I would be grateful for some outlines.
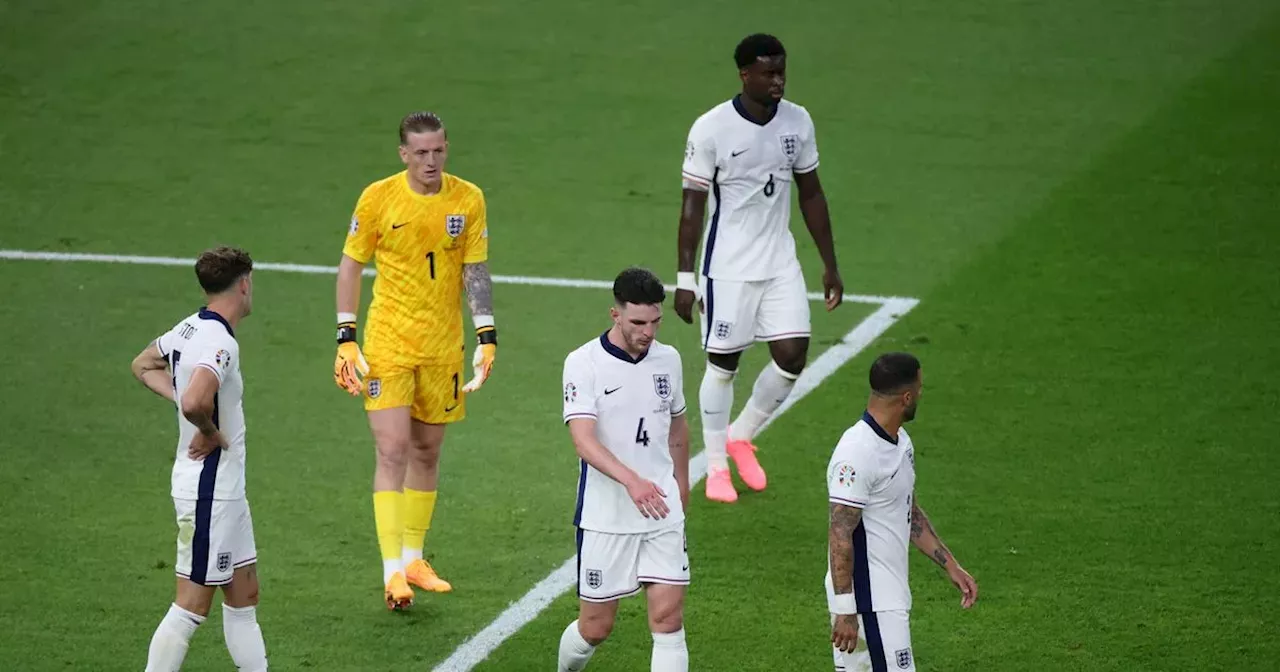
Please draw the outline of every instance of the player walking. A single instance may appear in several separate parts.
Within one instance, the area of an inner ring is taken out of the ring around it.
[[[939,565],[962,594],[962,608],[970,608],[978,597],[978,587],[972,576],[965,571],[937,535],[914,495],[915,469],[913,443],[902,425],[914,418],[923,385],[919,360],[908,353],[888,353],[877,358],[870,370],[871,397],[861,419],[841,435],[828,466],[829,510],[829,569],[825,580],[831,617],[836,672],[915,670],[909,627],[910,598],[907,549],[909,541]],[[866,648],[854,653],[859,637],[866,641]]]
[[[680,672],[689,669],[683,624],[683,601],[690,574],[684,534],[684,511],[688,503],[689,475],[688,428],[682,383],[681,360],[677,350],[656,340],[665,294],[661,281],[649,271],[634,268],[623,271],[613,282],[612,328],[567,355],[564,366],[564,416],[581,462],[574,524],[577,528],[579,617],[562,632],[558,669],[562,672],[583,670],[597,646],[611,634],[620,599],[645,591],[653,642],[651,669],[657,672]]]
[[[245,495],[245,423],[242,402],[243,383],[234,328],[252,311],[252,260],[245,251],[221,246],[204,252],[196,261],[195,272],[208,304],[150,343],[132,362],[132,372],[146,387],[177,406],[179,438],[170,482],[177,520],[176,598],[154,633],[148,653],[147,672],[179,671],[195,630],[207,617],[216,588],[223,588],[223,625],[226,645],[238,670],[252,672],[268,669],[264,640],[255,616],[259,595],[252,519]]]
[[[701,344],[709,359],[699,392],[704,438],[709,463],[705,493],[710,500],[736,502],[737,494],[728,470],[728,456],[733,458],[741,479],[753,490],[764,490],[767,478],[755,455],[753,439],[761,426],[788,396],[805,365],[810,333],[810,315],[803,276],[789,228],[792,179],[798,185],[800,209],[824,263],[823,283],[828,311],[842,302],[843,287],[837,267],[826,199],[817,173],[819,159],[813,122],[805,108],[784,100],[786,53],[778,38],[757,33],[745,38],[734,50],[743,92],[697,118],[690,131],[683,166],[683,193],[678,244],[678,279],[674,302],[678,317],[690,324],[697,291],[701,290]],[[772,360],[755,381],[750,399],[731,426],[727,423],[733,402],[733,383],[741,354],[755,341],[768,341]],[[701,271],[695,273],[695,257],[702,237]],[[702,233],[709,191],[713,210]]]
[[[437,500],[438,463],[446,425],[465,418],[465,394],[479,389],[489,375],[496,353],[491,280],[488,268],[486,204],[481,188],[445,171],[449,145],[442,121],[430,112],[414,112],[401,120],[399,154],[407,169],[369,185],[358,200],[341,259],[337,282],[338,348],[334,372],[335,383],[354,396],[362,394],[377,452],[373,489],[376,531],[382,556],[386,603],[392,609],[407,608],[415,599],[410,584],[434,593],[453,590],[421,556]],[[357,342],[357,315],[363,265],[376,257],[378,272],[366,321],[363,354]],[[464,286],[478,341],[473,360],[474,378],[462,386],[464,348],[461,294]]]

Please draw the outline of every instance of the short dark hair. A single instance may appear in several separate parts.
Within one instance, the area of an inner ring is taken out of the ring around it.
[[[411,133],[436,132],[444,129],[444,124],[438,115],[429,111],[414,111],[405,116],[400,123],[399,130],[399,137],[401,146],[407,144],[407,136]]]
[[[217,294],[225,291],[241,278],[252,271],[253,261],[247,252],[238,248],[223,246],[219,246],[205,251],[199,256],[195,264],[195,273],[202,289],[209,294]]]
[[[734,58],[738,68],[746,68],[762,57],[786,56],[786,51],[780,40],[772,35],[761,33],[756,33],[746,37],[735,47]]]
[[[620,306],[629,303],[640,305],[662,304],[665,299],[665,289],[659,278],[649,270],[642,268],[632,267],[624,270],[618,275],[613,284],[613,292],[615,300]]]
[[[872,364],[869,374],[869,382],[872,390],[880,394],[896,394],[915,383],[918,378],[921,366],[919,360],[913,355],[903,352],[891,352],[880,355]]]

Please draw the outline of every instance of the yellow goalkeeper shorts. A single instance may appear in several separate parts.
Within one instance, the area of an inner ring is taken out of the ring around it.
[[[465,417],[465,394],[461,393],[463,366],[462,358],[451,364],[432,364],[413,366],[381,362],[369,357],[369,372],[365,379],[365,410],[370,411],[409,406],[412,418],[430,424],[445,424],[460,421]]]

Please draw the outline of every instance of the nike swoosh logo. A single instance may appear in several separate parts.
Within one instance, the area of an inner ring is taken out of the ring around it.
[[[444,410],[446,413],[456,409],[458,405],[459,404],[454,404],[454,405],[446,407]]]
[[[403,222],[405,223],[395,224],[390,228],[394,229],[392,230],[400,228],[407,225],[410,222]]]
[[[609,395],[617,391],[622,387],[620,386],[610,390],[606,389],[604,392],[605,395]]]
[[[684,565],[682,569],[682,571],[687,571],[689,570],[689,566],[688,565]]]
[[[749,147],[748,149],[741,150],[734,152],[731,153],[731,157],[736,157],[748,151],[749,151]]]

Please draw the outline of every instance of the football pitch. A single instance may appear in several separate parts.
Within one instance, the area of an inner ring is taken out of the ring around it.
[[[826,547],[825,467],[836,438],[860,415],[873,354],[903,348],[922,358],[926,390],[911,432],[917,448],[918,494],[941,535],[982,588],[971,612],[927,558],[912,556],[913,643],[920,670],[1262,670],[1280,667],[1280,453],[1280,10],[1261,1],[872,3],[652,2],[301,3],[0,2],[0,276],[6,382],[0,412],[0,646],[10,670],[137,670],[173,592],[174,521],[168,485],[175,435],[174,411],[137,384],[127,369],[131,356],[201,301],[187,260],[212,243],[243,245],[257,261],[291,264],[255,273],[255,312],[238,329],[246,388],[248,479],[263,588],[259,616],[273,670],[549,670],[576,603],[560,569],[572,554],[577,459],[560,419],[562,358],[608,325],[606,281],[627,265],[645,265],[673,282],[681,152],[692,119],[737,90],[731,46],[753,30],[776,33],[789,48],[788,96],[813,114],[846,292],[857,297],[829,314],[813,303],[814,341],[803,391],[758,440],[770,488],[714,507],[696,490],[687,525],[693,579],[685,612],[692,670],[831,670],[822,582]],[[495,372],[445,439],[440,500],[426,552],[456,592],[420,598],[405,614],[385,610],[371,505],[372,443],[360,406],[332,385],[334,267],[357,195],[366,183],[396,171],[395,124],[407,110],[436,109],[450,126],[451,170],[486,189],[500,344]],[[648,670],[650,643],[641,599],[629,600],[588,670]],[[184,670],[229,670],[216,608],[194,637]],[[680,348],[693,410],[702,369],[695,330],[670,312],[659,338]],[[810,291],[820,289],[821,264],[797,214],[793,226]],[[735,399],[740,406],[767,354],[757,347],[745,357]]]

